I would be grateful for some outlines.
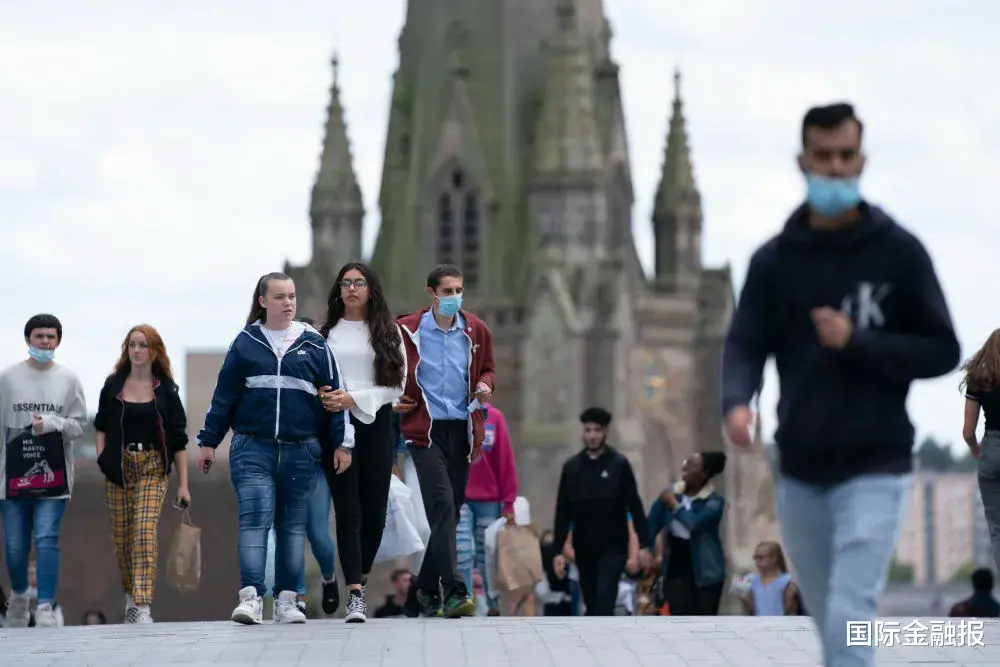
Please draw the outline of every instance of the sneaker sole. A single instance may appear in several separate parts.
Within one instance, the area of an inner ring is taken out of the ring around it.
[[[285,619],[286,618],[277,619],[277,618],[273,620],[273,624],[302,624],[306,623],[307,618],[297,618]]]
[[[345,617],[345,622],[350,623],[365,623],[367,619],[365,615],[358,612],[353,613],[349,614]]]
[[[244,612],[237,612],[232,615],[231,620],[237,624],[246,625],[253,625],[262,624],[262,619],[258,619]]]
[[[469,617],[475,615],[476,610],[476,606],[474,602],[469,601],[454,609],[449,611],[444,615],[448,618],[454,618]]]

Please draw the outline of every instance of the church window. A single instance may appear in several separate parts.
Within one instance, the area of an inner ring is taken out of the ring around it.
[[[466,193],[464,210],[465,216],[463,231],[463,271],[465,275],[466,282],[473,285],[477,283],[479,278],[479,224],[478,203],[475,193]]]
[[[438,261],[442,263],[454,263],[462,269],[467,287],[475,287],[481,280],[480,250],[482,245],[482,212],[480,195],[471,185],[462,169],[456,168],[447,172],[437,201],[438,223],[437,248]]]
[[[438,222],[439,226],[438,245],[439,262],[443,263],[451,263],[454,250],[453,243],[454,238],[452,200],[448,194],[441,194],[438,200]]]

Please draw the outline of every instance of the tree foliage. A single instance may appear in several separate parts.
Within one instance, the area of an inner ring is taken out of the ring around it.
[[[942,473],[949,472],[973,472],[976,468],[976,462],[966,449],[958,457],[950,444],[940,442],[931,437],[925,437],[914,452],[916,468],[921,471]]]

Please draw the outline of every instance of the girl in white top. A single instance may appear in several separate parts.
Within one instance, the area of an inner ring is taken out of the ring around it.
[[[334,504],[338,548],[349,595],[346,610],[346,622],[364,622],[366,618],[366,580],[381,542],[384,529],[391,475],[395,459],[395,447],[391,405],[402,394],[406,375],[406,362],[401,333],[390,312],[377,277],[369,266],[353,261],[342,268],[330,292],[326,320],[320,331],[327,339],[339,362],[344,390],[320,392],[325,409],[336,412],[348,409],[356,432],[353,464],[342,474],[328,474],[327,478]]]

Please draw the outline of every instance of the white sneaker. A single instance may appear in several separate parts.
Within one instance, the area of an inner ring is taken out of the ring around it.
[[[363,584],[361,591],[354,589],[349,590],[346,611],[345,621],[348,623],[362,623],[366,622],[367,618],[366,590],[367,586]]]
[[[136,619],[134,622],[138,624],[150,624],[154,622],[152,618],[150,606],[146,605],[139,605],[135,607],[136,613]]]
[[[248,586],[241,589],[238,594],[239,598],[239,603],[232,613],[231,620],[237,623],[248,625],[258,624],[262,623],[262,614],[263,602],[261,597],[257,595],[256,588],[252,586]]]
[[[30,597],[26,594],[20,594],[12,593],[8,602],[8,606],[6,616],[6,628],[24,628],[28,627],[30,619]]]
[[[306,623],[306,615],[298,608],[298,597],[296,591],[281,591],[274,603],[273,616],[273,622],[277,624],[294,623]]]
[[[57,605],[46,602],[38,605],[35,612],[35,621],[36,627],[60,627],[64,625],[64,621],[61,610]]]

